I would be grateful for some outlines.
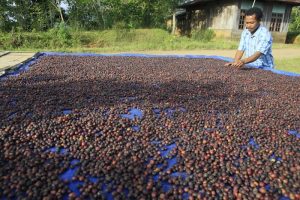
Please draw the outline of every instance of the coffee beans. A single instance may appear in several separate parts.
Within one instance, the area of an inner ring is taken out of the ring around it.
[[[0,197],[32,199],[60,199],[64,196],[74,199],[102,199],[111,196],[117,199],[204,199],[277,199],[283,196],[293,199],[299,199],[299,171],[300,167],[299,142],[297,135],[300,130],[300,78],[275,75],[269,71],[255,70],[241,70],[223,67],[224,61],[211,59],[161,58],[125,57],[113,56],[109,57],[43,56],[26,72],[0,81]],[[72,171],[73,177],[68,176]],[[140,114],[129,113],[134,111]]]

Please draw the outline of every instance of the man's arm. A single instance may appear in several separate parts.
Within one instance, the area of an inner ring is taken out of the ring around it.
[[[235,55],[234,60],[233,62],[226,63],[225,66],[234,66],[236,67],[240,65],[241,63],[241,67],[243,64],[246,64],[241,62],[241,58],[243,57],[244,51],[240,50],[237,50]]]
[[[245,29],[242,33],[238,49],[236,52],[234,59],[234,60],[235,61],[231,62],[228,63],[224,65],[226,66],[235,66],[233,67],[243,66],[245,63],[242,62],[241,59],[243,56],[244,52],[246,48],[245,44],[246,46],[245,37],[246,32]]]
[[[240,57],[239,51],[238,53],[237,51],[235,58],[235,62],[231,63],[228,63],[227,67],[228,66],[232,66],[240,68],[244,66],[242,65],[256,61],[262,54],[262,53],[258,51],[253,54],[253,55],[249,57],[244,59],[239,59],[243,56]]]
[[[230,66],[233,66],[239,68],[243,67],[244,64],[245,66],[245,64],[253,62],[259,58],[262,54],[262,53],[258,51],[257,50],[254,54],[247,58],[236,61]]]
[[[242,57],[244,53],[244,51],[238,50],[237,49],[234,60],[236,62],[240,60],[241,60]]]
[[[262,54],[262,53],[258,51],[257,50],[254,54],[247,58],[241,60],[243,63],[244,61],[244,64],[250,63],[256,61]]]

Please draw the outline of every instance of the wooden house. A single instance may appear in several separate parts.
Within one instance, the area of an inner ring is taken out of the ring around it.
[[[253,6],[261,8],[263,12],[264,16],[262,20],[262,24],[269,29],[275,42],[285,42],[288,30],[288,28],[292,7],[300,5],[300,0],[184,0],[178,7],[182,9],[176,16],[176,30],[181,34],[189,35],[193,29],[213,29],[217,37],[221,37],[237,39],[240,37],[242,31],[245,27],[244,21],[245,17],[245,11]],[[186,12],[181,12],[183,8]]]

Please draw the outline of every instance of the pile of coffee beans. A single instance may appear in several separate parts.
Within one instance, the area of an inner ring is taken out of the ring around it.
[[[42,56],[25,72],[0,80],[0,198],[7,199],[164,199],[300,199],[300,78],[280,75],[267,71],[252,69],[238,69],[231,67],[224,67],[225,62],[213,59],[196,59],[163,57],[88,56]]]

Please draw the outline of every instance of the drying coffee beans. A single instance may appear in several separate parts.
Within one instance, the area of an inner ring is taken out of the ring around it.
[[[275,74],[269,71],[253,69],[243,70],[223,66],[225,61],[210,59],[195,59],[163,57],[89,56],[41,56],[28,70],[16,76],[10,76],[0,80],[0,198],[9,199],[193,199],[300,199],[300,142],[300,78]]]

